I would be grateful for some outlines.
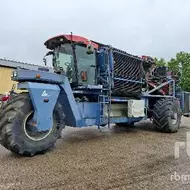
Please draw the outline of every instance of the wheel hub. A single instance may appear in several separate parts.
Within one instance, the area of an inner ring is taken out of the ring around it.
[[[26,117],[24,121],[24,131],[27,137],[32,140],[35,141],[39,141],[44,139],[51,133],[52,129],[51,127],[49,130],[43,131],[38,131],[37,124],[37,123],[33,121],[32,120],[34,113],[33,111],[29,113]]]
[[[172,120],[172,124],[175,125],[176,124],[178,119],[178,115],[177,112],[172,112],[171,118]]]

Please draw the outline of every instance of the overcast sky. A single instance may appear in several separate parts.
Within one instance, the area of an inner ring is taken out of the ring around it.
[[[47,51],[44,46],[44,42],[50,37],[60,34],[73,32],[75,34],[83,36],[103,43],[108,44],[136,55],[147,55],[161,57],[168,59],[176,54],[175,53],[182,50],[190,52],[190,0],[53,0],[33,0],[29,1],[23,0],[0,0],[0,57],[38,64],[43,64],[42,60],[43,56]]]

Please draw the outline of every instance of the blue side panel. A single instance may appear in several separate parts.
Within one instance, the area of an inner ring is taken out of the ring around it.
[[[79,102],[81,103],[77,103],[78,109],[80,113],[81,118],[84,120],[85,124],[85,126],[96,125],[98,125],[99,119],[99,111],[100,107],[98,103],[84,102]]]
[[[180,92],[176,93],[176,99],[177,97],[180,102],[180,108],[183,113],[184,109],[184,92]]]
[[[79,102],[78,104],[77,102],[78,109],[82,118],[84,119],[89,118],[96,118],[97,116],[97,114],[99,110],[99,104],[97,103],[91,102],[93,103],[89,102]]]
[[[96,102],[76,102],[69,82],[67,78],[68,77],[64,77],[62,85],[50,84],[39,83],[27,82],[18,84],[18,88],[28,89],[34,107],[34,111],[35,111],[33,120],[37,122],[38,129],[41,131],[47,130],[52,127],[53,123],[53,112],[55,105],[57,101],[61,103],[63,110],[65,114],[65,124],[69,126],[78,127],[90,126],[95,125],[99,125],[100,117],[100,103]],[[128,123],[137,122],[143,119],[142,117],[140,118],[115,117],[110,119],[110,123]],[[105,118],[105,125],[108,121]],[[118,98],[120,101],[119,97]]]
[[[190,115],[190,92],[182,91],[181,92],[176,94],[176,97],[180,100],[180,104],[181,110],[184,116],[185,115]]]
[[[35,122],[38,129],[38,131],[45,131],[49,129],[53,126],[53,111],[59,95],[60,91],[60,89],[58,85],[47,84],[39,83],[28,82],[24,83],[19,83],[18,87],[20,88],[24,88],[28,90],[34,109],[33,123],[34,122]]]
[[[109,68],[112,73],[114,70],[114,63],[113,52],[111,48],[108,53],[109,59]]]
[[[86,125],[81,125],[77,127],[79,127],[95,125],[97,125],[99,124],[99,120],[100,114],[99,116],[100,111],[100,107],[99,103],[83,102],[79,103],[77,103],[78,109],[81,117],[85,124]],[[133,118],[121,117],[112,117],[110,121],[112,124],[117,123],[129,123],[129,124],[133,122],[138,122],[143,119],[145,118],[141,117]],[[102,122],[105,123],[107,123],[107,120],[106,120]]]
[[[111,118],[111,123],[126,123],[130,124],[134,122],[138,122],[142,120],[144,118],[142,117],[133,118],[121,117],[117,118],[119,117],[115,118]]]
[[[102,73],[106,71],[106,59],[104,49],[100,49],[98,53],[97,60],[98,67],[100,68],[100,72]]]
[[[181,104],[181,108],[184,113],[184,106],[185,108],[184,102],[185,104],[184,99],[184,92],[182,92],[181,95],[181,102],[180,100]]]
[[[59,101],[62,104],[64,113],[65,113],[65,123],[66,125],[75,127],[76,126],[83,126],[85,125],[84,120],[82,120],[79,110],[74,97],[73,92],[71,88],[70,84],[67,78],[68,77],[64,77],[64,83],[60,85],[61,91],[58,102]]]

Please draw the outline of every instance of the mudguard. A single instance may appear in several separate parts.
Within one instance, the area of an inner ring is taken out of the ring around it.
[[[58,85],[54,84],[47,84],[31,82],[27,82],[23,83],[19,83],[18,85],[18,88],[27,89],[29,93],[34,109],[34,111],[33,122],[37,124],[36,125],[38,129],[38,131],[45,131],[49,129],[53,126],[53,111],[58,98],[60,93],[60,89]]]

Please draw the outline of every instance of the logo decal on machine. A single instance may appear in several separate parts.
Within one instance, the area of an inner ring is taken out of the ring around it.
[[[50,95],[45,91],[47,90],[44,90],[41,96],[44,97],[49,97]]]

